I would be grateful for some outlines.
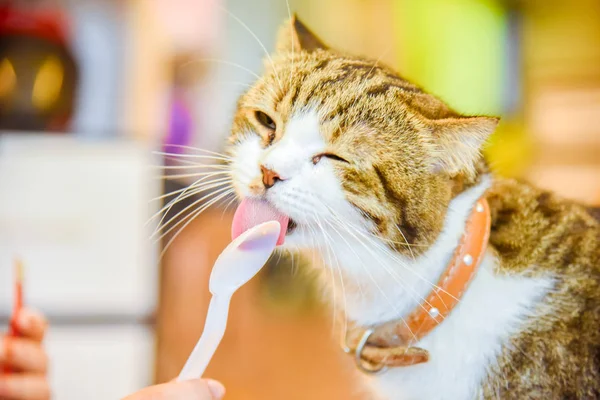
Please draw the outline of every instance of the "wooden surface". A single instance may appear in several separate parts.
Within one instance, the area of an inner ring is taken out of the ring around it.
[[[339,343],[333,336],[330,316],[316,311],[300,312],[292,310],[287,313],[267,307],[261,297],[259,276],[234,296],[226,335],[207,371],[206,376],[216,378],[226,385],[228,393],[226,398],[231,400],[240,399],[248,400],[363,399],[359,394],[360,389],[353,374],[357,373],[351,359],[340,350]],[[157,383],[169,380],[177,375],[200,335],[202,330],[209,298],[207,289],[210,270],[217,256],[230,240],[231,215],[216,209],[191,223],[173,244],[163,261],[161,299],[157,328],[158,345],[156,377]]]

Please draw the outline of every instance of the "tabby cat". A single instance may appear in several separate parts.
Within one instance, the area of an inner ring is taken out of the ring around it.
[[[346,320],[353,326],[370,327],[401,319],[420,305],[451,260],[477,200],[486,198],[491,217],[491,230],[487,247],[474,278],[448,317],[414,345],[428,352],[427,362],[390,368],[378,374],[363,374],[371,399],[600,399],[600,223],[595,210],[516,180],[492,176],[480,151],[499,119],[485,116],[464,116],[380,63],[332,50],[295,17],[281,28],[276,51],[265,63],[265,72],[239,100],[229,145],[234,186],[239,198],[261,198],[289,219],[285,240],[287,248],[313,248],[324,260],[323,281],[331,291]]]

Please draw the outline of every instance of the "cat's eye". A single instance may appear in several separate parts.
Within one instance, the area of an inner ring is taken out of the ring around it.
[[[335,154],[329,153],[320,153],[322,154],[315,155],[312,159],[312,163],[315,165],[319,163],[323,157],[329,158],[329,159],[341,162],[348,163],[349,163],[347,160]]]
[[[255,111],[255,116],[259,123],[264,126],[264,127],[273,131],[277,130],[276,129],[276,125],[273,119],[270,117],[265,113],[261,111]]]

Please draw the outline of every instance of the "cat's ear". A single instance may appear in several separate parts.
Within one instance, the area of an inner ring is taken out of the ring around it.
[[[455,175],[461,172],[472,173],[480,156],[483,145],[496,128],[500,118],[490,117],[459,117],[436,120],[432,121],[431,130],[432,135],[430,146],[432,160],[431,165],[434,172],[446,171],[449,175]]]
[[[308,29],[304,23],[300,21],[296,15],[294,14],[291,19],[285,22],[278,35],[276,47],[277,52],[288,52],[304,50],[303,51],[311,52],[317,49],[322,49],[326,50],[327,46],[313,33]]]

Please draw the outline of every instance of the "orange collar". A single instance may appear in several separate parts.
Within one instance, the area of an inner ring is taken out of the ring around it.
[[[362,371],[371,373],[380,371],[389,366],[408,366],[428,362],[429,354],[427,350],[412,346],[438,326],[450,313],[458,303],[472,280],[484,256],[490,234],[491,218],[488,202],[483,196],[477,202],[466,224],[465,231],[455,251],[452,259],[435,288],[415,310],[401,321],[391,321],[378,326],[366,328],[354,327],[348,331],[343,348],[346,352],[354,354],[357,365]]]

